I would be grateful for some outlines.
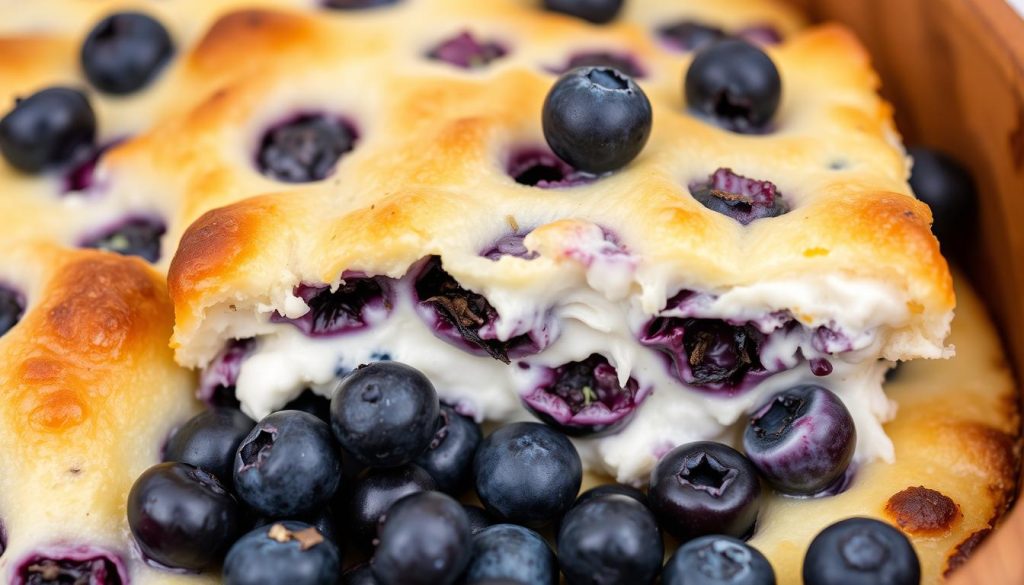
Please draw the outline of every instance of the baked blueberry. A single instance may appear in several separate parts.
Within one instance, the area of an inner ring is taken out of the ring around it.
[[[632,498],[647,507],[647,496],[640,490],[627,485],[619,484],[614,484],[605,484],[599,485],[581,493],[576,500],[573,507],[578,506],[592,499],[608,495],[621,495]]]
[[[695,181],[689,185],[689,189],[694,198],[707,208],[732,218],[745,226],[758,219],[780,216],[788,211],[788,207],[773,183],[749,178],[737,174],[727,168],[719,168],[705,181]]]
[[[16,101],[15,107],[0,119],[0,153],[14,167],[26,173],[38,173],[45,170],[70,164],[80,158],[87,157],[94,146],[97,125],[95,115],[87,97],[80,91],[65,87],[51,87]]]
[[[269,129],[262,138],[257,157],[258,167],[263,174],[278,181],[296,183],[319,181],[327,177],[333,170],[341,156],[353,149],[357,138],[355,130],[344,121],[324,114],[304,114]]]
[[[440,43],[426,54],[429,59],[445,62],[454,66],[465,69],[475,69],[482,68],[505,55],[507,51],[503,46],[495,42],[478,40],[468,31],[464,31]]]
[[[167,462],[153,466],[137,478],[130,491],[127,502],[127,515],[129,527],[143,553],[149,558],[165,566],[191,570],[200,570],[217,564],[238,534],[240,526],[240,514],[238,504],[235,499],[212,474],[184,463]]]
[[[12,328],[19,322],[23,315],[25,310],[25,300],[23,295],[17,291],[6,286],[0,285],[0,335],[4,334]]]
[[[547,10],[567,14],[597,24],[604,24],[613,21],[622,8],[623,0],[544,0],[544,5]]]
[[[520,184],[543,189],[569,187],[586,184],[594,180],[596,176],[574,168],[547,150],[534,148],[521,150],[513,154],[510,158],[507,170],[508,175]]]
[[[678,446],[663,457],[652,472],[648,494],[649,505],[657,517],[661,526],[683,541],[715,533],[744,539],[752,533],[760,507],[762,494],[756,468],[740,453],[725,444],[710,442],[695,442]]]
[[[518,583],[537,585],[556,585],[558,581],[558,566],[556,557],[547,543],[539,534],[527,528],[510,524],[496,524],[485,529],[474,535],[472,542],[472,554],[465,576],[466,583],[475,583],[490,579],[506,579]]]
[[[977,213],[977,195],[974,181],[969,171],[953,158],[941,152],[921,147],[909,148],[907,153],[914,159],[909,182],[916,196],[930,207],[933,215],[932,229],[939,241],[956,250],[972,233],[974,220]]]
[[[499,238],[490,246],[481,252],[480,255],[496,262],[505,256],[511,256],[527,260],[531,260],[537,258],[538,254],[527,249],[524,243],[525,238],[528,233],[511,232],[504,235]]]
[[[164,454],[164,460],[182,462],[201,468],[217,476],[223,485],[230,486],[233,481],[233,466],[236,452],[243,439],[248,435],[255,425],[254,421],[237,409],[225,408],[214,408],[203,411],[188,421],[177,430],[167,443]]]
[[[309,308],[308,312],[298,318],[288,318],[276,312],[270,317],[272,322],[290,323],[311,337],[331,336],[362,329],[388,316],[393,308],[391,284],[388,279],[381,277],[347,277],[334,291],[328,286],[307,285],[303,284],[295,288],[294,294],[303,300]]]
[[[344,10],[357,10],[381,7],[397,4],[402,0],[324,0],[324,6],[331,9]]]
[[[431,475],[440,491],[457,496],[467,488],[471,479],[473,458],[482,438],[482,433],[475,421],[459,414],[448,405],[442,405],[434,437],[426,451],[415,460],[416,464]]]
[[[230,549],[225,559],[223,569],[223,580],[226,585],[277,585],[286,583],[290,585],[334,585],[341,568],[340,555],[335,545],[314,527],[302,522],[283,521],[256,528],[239,539]]]
[[[376,535],[379,520],[397,500],[414,493],[435,490],[436,486],[429,473],[414,465],[409,465],[401,467],[378,469],[368,469],[356,479],[349,502],[349,516],[347,525],[351,527],[352,537],[356,543],[362,545],[369,543]]]
[[[779,73],[770,57],[757,47],[741,39],[727,39],[712,44],[700,50],[694,58],[685,76],[685,95],[690,109],[709,117],[725,128],[738,132],[749,133],[763,131],[775,114],[781,99],[782,85]]]
[[[373,574],[372,569],[369,563],[365,563],[350,569],[343,574],[341,579],[342,585],[379,585],[380,583]]]
[[[344,378],[331,401],[331,416],[334,435],[343,447],[359,461],[370,467],[390,467],[404,465],[414,460],[428,449],[433,439],[439,414],[439,401],[433,385],[421,372],[407,365],[392,361],[384,361],[362,366]]]
[[[394,504],[381,521],[377,546],[371,564],[374,575],[383,585],[451,585],[461,576],[470,559],[472,538],[468,519],[460,504],[449,496],[438,492],[423,492],[405,497]]]
[[[856,444],[856,431],[851,415],[843,403],[834,393],[820,386],[804,385],[786,390],[774,396],[753,414],[745,431],[743,441],[746,454],[765,480],[780,492],[795,495],[812,495],[823,491],[842,480],[852,458]]]
[[[867,518],[850,518],[831,525],[818,534],[811,543],[804,559],[802,573],[804,582],[816,585],[916,585],[920,583],[921,575],[919,559],[907,537],[897,529],[883,522]]]
[[[15,570],[17,576],[10,582],[28,585],[76,585],[80,584],[97,585],[122,585],[129,582],[127,572],[121,559],[103,550],[80,546],[72,548],[68,546],[67,557],[61,557],[59,551],[47,551],[46,555],[34,554],[23,560]]]
[[[608,51],[592,51],[572,54],[564,65],[551,71],[560,75],[577,68],[586,67],[602,67],[614,69],[634,79],[639,79],[645,77],[645,70],[632,55],[625,53],[619,53]]]
[[[666,564],[662,576],[662,585],[775,585],[776,581],[774,572],[768,560],[757,550],[738,539],[720,535],[709,535],[692,540],[686,543],[675,552]]]
[[[571,506],[578,493],[582,480],[582,464],[576,449],[566,437],[542,424],[523,422],[506,425],[485,438],[478,449],[474,461],[474,480],[478,496],[486,509],[499,518],[513,523],[535,526],[557,521]]]
[[[554,153],[573,167],[588,173],[599,174],[612,171],[625,166],[641,152],[650,135],[653,118],[650,102],[641,88],[627,75],[609,67],[585,67],[570,71],[559,78],[549,92],[543,106],[542,122],[545,139]]]
[[[640,585],[653,583],[660,571],[664,550],[661,533],[654,517],[648,508],[631,497],[615,494],[605,494],[591,499],[571,509],[564,518],[557,536],[559,563],[569,585],[600,583],[607,585]]]
[[[94,87],[106,93],[115,94],[128,94],[140,90],[153,80],[169,60],[174,51],[172,39],[164,26],[150,15],[127,11],[112,14],[101,20],[89,33],[82,46],[80,56],[81,64],[87,78]]]
[[[691,51],[701,49],[726,37],[726,33],[721,28],[693,21],[681,21],[658,28],[658,34],[665,44],[680,51]]]
[[[255,338],[228,340],[224,347],[207,365],[200,374],[199,379],[198,397],[209,405],[214,406],[234,408],[240,408],[240,403],[235,394],[235,387],[242,364],[248,356],[256,347],[258,342]]]
[[[161,256],[161,238],[166,232],[166,226],[162,220],[150,217],[133,217],[123,221],[119,224],[87,238],[81,243],[81,247],[105,250],[124,255],[139,256],[152,263],[158,262]]]
[[[237,450],[234,465],[234,484],[237,495],[248,505],[262,514],[273,517],[296,516],[310,512],[328,502],[338,489],[341,477],[341,458],[328,425],[311,414],[299,411],[279,411],[266,416],[250,431]]]

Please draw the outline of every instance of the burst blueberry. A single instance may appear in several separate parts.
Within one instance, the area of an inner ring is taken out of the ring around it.
[[[605,24],[615,19],[622,7],[624,0],[544,0],[545,9],[577,17],[595,24]]]
[[[327,177],[334,169],[341,156],[353,149],[357,138],[355,130],[345,122],[334,117],[323,114],[303,114],[267,131],[261,142],[258,154],[258,166],[263,174],[278,181],[296,183],[319,181]]]
[[[921,580],[920,562],[909,539],[897,529],[883,522],[867,518],[850,518],[831,525],[818,534],[811,543],[804,559],[802,574],[804,582],[819,585],[918,585]]]
[[[23,560],[15,571],[17,576],[12,582],[27,585],[56,585],[71,584],[121,585],[129,581],[122,560],[103,550],[80,546],[76,547],[68,546],[67,557],[60,556],[60,551],[48,550],[46,556],[34,554]]]
[[[721,391],[730,394],[743,388],[745,382],[762,377],[765,369],[760,360],[760,347],[764,337],[756,328],[749,324],[736,325],[720,320],[671,317],[658,317],[651,321],[640,338],[641,344],[661,350],[670,361],[672,374],[678,379],[690,385]]]
[[[335,585],[341,566],[339,552],[331,541],[325,538],[316,528],[301,522],[283,521],[256,528],[239,539],[230,549],[224,562],[223,577],[225,585],[273,585],[285,583],[292,585]]]
[[[606,494],[588,500],[569,511],[563,520],[558,536],[559,563],[569,585],[580,585],[598,582],[607,585],[640,585],[653,583],[660,571],[664,550],[661,533],[654,517],[648,508],[633,498],[616,494]]]
[[[472,538],[468,519],[460,504],[449,496],[438,492],[425,492],[408,496],[395,503],[382,520],[379,532],[379,542],[371,562],[373,574],[384,585],[451,585],[461,576],[470,559]]]
[[[164,460],[183,462],[203,469],[217,476],[224,485],[230,485],[233,481],[233,466],[236,452],[239,446],[255,425],[254,421],[238,410],[229,408],[213,408],[200,413],[185,423],[169,440],[165,449]]]
[[[158,21],[147,14],[136,12],[118,12],[105,17],[91,30],[81,48],[80,61],[86,76],[93,86],[106,93],[122,95],[138,91],[150,83],[164,67],[174,52],[173,42],[165,27]]]
[[[380,519],[394,503],[404,497],[412,494],[436,489],[436,485],[428,473],[415,465],[409,465],[401,467],[378,469],[368,469],[356,479],[349,501],[349,512],[347,525],[351,526],[352,536],[357,544],[364,545],[368,543],[376,536],[378,523]]]
[[[479,69],[504,56],[508,52],[502,45],[491,41],[479,41],[470,31],[465,31],[440,43],[426,54],[429,59],[441,61],[463,69]]]
[[[535,585],[555,585],[558,581],[558,567],[556,557],[547,543],[539,534],[527,528],[510,524],[496,524],[485,529],[474,535],[472,543],[472,554],[465,576],[466,583],[475,583],[490,579],[507,579],[514,582]]]
[[[707,46],[696,54],[685,76],[685,94],[689,108],[712,119],[724,127],[737,132],[750,133],[764,130],[775,114],[781,100],[782,84],[778,70],[770,57],[757,47],[745,41],[737,39],[726,39]]]
[[[662,577],[662,585],[775,585],[776,579],[772,566],[762,553],[738,539],[720,535],[709,535],[689,541],[679,548],[667,562]]]
[[[326,285],[300,285],[294,289],[294,294],[305,302],[309,308],[308,312],[299,317],[290,318],[275,312],[271,317],[272,322],[290,323],[307,335],[314,337],[333,336],[363,329],[387,317],[393,308],[391,281],[382,277],[367,277],[347,276],[335,290]]]
[[[473,420],[459,414],[450,406],[442,404],[434,437],[426,451],[415,460],[416,464],[431,475],[440,491],[458,496],[467,487],[472,475],[472,466],[474,454],[482,439],[480,427]]]
[[[0,120],[0,153],[14,168],[27,173],[38,173],[45,170],[68,165],[78,159],[88,156],[93,148],[96,134],[96,117],[87,97],[80,91],[65,87],[51,87],[40,91],[16,102],[15,107]]]
[[[732,218],[743,225],[747,225],[758,219],[776,217],[788,212],[789,208],[777,188],[772,182],[753,179],[737,174],[728,168],[719,168],[706,180],[695,181],[689,184],[689,189],[694,198],[707,208]]]
[[[152,263],[158,262],[161,256],[161,239],[166,231],[166,226],[162,220],[151,217],[132,217],[111,228],[105,230],[84,240],[81,245],[86,248],[92,248],[104,250],[124,255],[139,256]]]

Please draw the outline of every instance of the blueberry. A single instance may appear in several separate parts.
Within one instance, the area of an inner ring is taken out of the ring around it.
[[[542,119],[545,138],[554,153],[576,169],[595,174],[605,173],[625,166],[641,152],[650,135],[653,117],[651,105],[642,89],[629,77],[614,69],[606,67],[585,67],[570,71],[559,78],[549,92],[544,103]]]
[[[463,506],[469,520],[470,521],[471,531],[474,536],[483,530],[495,524],[494,520],[490,516],[483,508],[475,505],[465,504]]]
[[[649,502],[662,527],[683,541],[711,534],[720,534],[741,538],[747,537],[753,530],[761,503],[761,488],[755,467],[741,454],[727,445],[713,442],[694,442],[677,447],[663,457],[652,472],[648,494]]]
[[[715,120],[724,127],[734,131],[748,133],[761,131],[772,119],[780,103],[782,87],[779,73],[770,57],[757,47],[745,41],[737,39],[727,39],[708,46],[696,54],[685,76],[685,95],[690,108]]]
[[[233,469],[235,454],[242,441],[250,432],[255,425],[254,421],[238,410],[227,408],[213,408],[200,413],[185,423],[169,440],[165,449],[164,460],[182,462],[201,468],[217,476],[222,484],[230,486],[233,481]]]
[[[544,5],[547,10],[566,14],[580,18],[595,24],[604,24],[612,21],[619,13],[623,4],[623,0],[544,0]]]
[[[38,173],[46,169],[67,165],[93,149],[96,132],[96,117],[86,95],[74,89],[62,87],[52,87],[40,91],[28,97],[17,101],[15,107],[0,120],[0,152],[12,166],[26,173]]]
[[[883,522],[867,518],[850,518],[831,525],[818,534],[811,543],[804,559],[802,574],[805,583],[820,585],[916,585],[921,581],[919,558],[907,537],[897,529]]]
[[[497,43],[489,41],[479,41],[468,31],[464,31],[440,43],[426,54],[429,59],[440,61],[465,69],[477,69],[482,68],[505,55],[507,51],[504,47]]]
[[[315,393],[310,389],[305,389],[299,396],[285,405],[281,410],[299,410],[313,415],[330,425],[330,399]]]
[[[586,491],[579,495],[572,507],[576,507],[592,499],[607,495],[622,495],[632,498],[646,506],[648,505],[647,496],[641,491],[635,488],[621,484],[602,484]]]
[[[112,94],[129,94],[143,88],[155,78],[173,54],[174,46],[170,36],[164,26],[149,15],[136,12],[118,12],[105,17],[91,30],[81,48],[80,59],[85,74],[92,85],[101,91]]]
[[[664,550],[661,534],[654,516],[647,507],[630,497],[616,494],[607,494],[592,498],[575,507],[566,514],[558,534],[559,563],[569,585],[596,583],[607,585],[653,584],[661,568]]]
[[[380,582],[373,576],[372,568],[368,563],[364,563],[346,571],[342,576],[342,585],[379,585]]]
[[[501,519],[524,525],[541,525],[558,520],[570,507],[578,493],[582,480],[582,464],[576,449],[566,437],[542,424],[522,422],[507,425],[495,431],[483,441],[474,458],[474,480],[478,496],[487,510]]]
[[[323,114],[304,114],[268,130],[261,141],[257,162],[262,174],[278,181],[296,183],[319,181],[327,177],[333,170],[340,157],[354,148],[357,136],[355,130],[345,122]]]
[[[328,285],[299,285],[293,293],[302,299],[309,307],[309,311],[300,317],[294,318],[286,317],[276,312],[271,316],[271,321],[291,324],[307,335],[313,337],[332,336],[363,329],[388,315],[393,307],[390,281],[382,277],[347,277],[334,291]]]
[[[432,478],[427,472],[414,465],[408,465],[404,467],[366,470],[356,481],[351,494],[349,522],[354,540],[360,544],[367,544],[376,534],[378,521],[394,503],[405,496],[415,493],[434,490],[436,487]]]
[[[438,427],[428,449],[416,459],[415,463],[431,475],[440,491],[456,496],[466,489],[472,476],[472,466],[474,454],[482,439],[480,427],[471,419],[461,415],[448,405],[441,405]]]
[[[478,533],[473,538],[471,559],[465,575],[466,583],[475,583],[489,579],[507,579],[517,583],[536,585],[555,585],[558,581],[558,570],[557,559],[546,541],[537,533],[527,528],[510,524],[496,524]]]
[[[85,248],[100,249],[124,255],[139,256],[152,263],[158,262],[161,256],[161,237],[166,233],[166,226],[162,220],[149,217],[134,217],[123,221],[118,225],[103,231],[82,241],[81,246]]]
[[[428,449],[434,437],[440,407],[436,392],[430,381],[419,371],[407,365],[392,361],[373,363],[360,367],[342,380],[331,402],[331,416],[334,435],[345,449],[361,462],[370,467],[391,467],[404,465],[414,460]]]
[[[335,585],[341,566],[339,552],[331,541],[325,538],[316,528],[301,522],[283,521],[259,527],[246,534],[233,545],[226,556],[223,569],[223,580],[226,585],[275,585],[285,583],[292,585]]]
[[[519,184],[545,189],[577,186],[591,182],[595,179],[594,175],[575,169],[552,153],[544,149],[529,148],[518,151],[511,156],[507,168],[507,174]]]
[[[770,563],[759,551],[737,539],[720,535],[709,535],[689,541],[676,551],[665,566],[662,578],[662,585],[775,585],[776,581],[774,572]]]
[[[48,550],[46,556],[34,554],[20,562],[20,566],[16,571],[18,576],[10,581],[27,585],[54,585],[71,584],[121,585],[128,582],[128,576],[124,574],[121,560],[100,550],[85,550],[81,547],[73,548],[69,547],[66,557],[62,557],[59,550]]]
[[[262,419],[241,443],[234,461],[235,492],[248,505],[263,514],[274,517],[297,516],[311,511],[328,502],[338,489],[341,477],[341,459],[327,424],[312,415],[301,411],[278,411]]]
[[[681,21],[659,28],[657,33],[665,43],[676,49],[683,51],[691,51],[701,49],[727,37],[726,32],[717,27],[693,21]]]
[[[286,519],[302,522],[315,528],[323,537],[331,542],[338,550],[341,555],[343,551],[343,535],[339,529],[331,506],[322,506],[307,514]],[[249,526],[258,527],[268,527],[276,522],[280,522],[285,519],[266,517],[259,517]]]
[[[564,66],[554,69],[553,72],[560,75],[577,68],[584,67],[604,67],[614,69],[634,79],[644,78],[645,70],[632,55],[625,53],[618,53],[606,51],[593,51],[571,55]]]
[[[129,527],[143,553],[149,558],[166,566],[192,570],[199,570],[215,565],[238,535],[240,524],[240,514],[236,500],[213,475],[187,464],[168,462],[153,466],[137,478],[128,495],[127,512]]]
[[[707,179],[690,183],[689,189],[694,198],[707,208],[732,218],[743,225],[747,225],[755,220],[780,216],[790,210],[778,189],[772,182],[748,178],[738,174],[727,168],[719,168]]]
[[[470,560],[472,538],[468,519],[460,504],[449,496],[439,492],[425,492],[407,496],[395,503],[382,519],[379,531],[379,542],[371,562],[374,576],[384,585],[450,585],[459,578]]]
[[[4,334],[16,325],[21,319],[25,310],[25,300],[23,295],[17,291],[6,286],[0,285],[0,335]]]
[[[930,207],[933,215],[932,229],[939,241],[951,247],[951,251],[957,250],[972,233],[973,222],[977,214],[977,195],[974,181],[969,171],[954,159],[944,153],[920,147],[908,149],[908,154],[914,159],[910,179],[910,184],[916,196]]]
[[[842,479],[853,456],[856,444],[856,431],[851,415],[838,397],[830,391],[819,386],[807,385],[792,388],[774,396],[754,413],[744,433],[744,451],[761,474],[777,491],[794,495],[812,495],[823,491]]]
[[[662,351],[670,362],[670,370],[673,376],[687,384],[713,390],[723,390],[727,395],[743,389],[748,382],[763,377],[765,369],[760,360],[760,350],[764,337],[753,325],[747,324],[736,325],[722,320],[673,317],[656,317],[646,327],[639,340],[641,344]]]

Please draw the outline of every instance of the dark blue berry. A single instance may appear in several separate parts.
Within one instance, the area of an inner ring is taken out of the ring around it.
[[[307,514],[296,517],[287,518],[287,520],[293,520],[307,524],[315,528],[323,537],[332,542],[341,555],[343,551],[343,535],[339,529],[332,507],[328,505],[319,508]],[[258,527],[266,527],[286,519],[266,517],[259,517],[249,526]]]
[[[329,286],[299,285],[294,291],[309,307],[309,311],[298,318],[289,318],[275,312],[271,317],[272,322],[290,323],[307,335],[314,337],[331,336],[363,329],[388,315],[392,308],[391,289],[388,279],[381,277],[349,277],[333,291]]]
[[[439,401],[433,385],[421,372],[407,365],[392,361],[384,361],[362,366],[343,379],[331,402],[331,417],[334,434],[345,449],[361,462],[370,467],[393,467],[409,463],[426,451],[434,437],[439,411]]]
[[[919,559],[907,537],[897,529],[883,522],[867,518],[850,518],[831,525],[818,534],[811,543],[804,559],[802,574],[805,583],[817,585],[917,585],[922,580]]]
[[[369,563],[365,563],[350,569],[343,574],[341,579],[342,585],[379,585],[380,583],[373,574],[372,569]]]
[[[163,25],[148,15],[136,12],[118,12],[105,17],[90,31],[81,49],[80,59],[85,74],[92,85],[101,91],[112,94],[128,94],[143,88],[153,80],[170,58],[174,51],[172,39]]]
[[[472,475],[473,458],[482,438],[480,427],[471,419],[461,415],[448,405],[442,405],[438,422],[438,427],[428,449],[415,460],[416,464],[431,475],[440,491],[457,496],[467,488]]]
[[[682,21],[659,28],[658,33],[662,40],[671,47],[683,51],[691,51],[701,49],[726,37],[726,32],[717,27],[693,21]]]
[[[296,410],[305,412],[313,415],[330,425],[330,399],[315,393],[310,389],[306,389],[296,398],[286,404],[282,410]]]
[[[355,482],[350,499],[349,522],[354,540],[359,544],[367,544],[376,536],[378,523],[380,519],[395,502],[408,495],[437,489],[433,480],[427,472],[414,465],[408,465],[399,468],[367,469]]]
[[[169,440],[165,449],[164,460],[182,462],[201,468],[217,476],[222,484],[229,486],[233,483],[233,468],[236,452],[243,439],[247,436],[255,425],[255,422],[239,410],[227,408],[213,408],[200,413],[185,423]]]
[[[852,458],[856,444],[856,431],[851,415],[839,398],[830,391],[819,386],[806,385],[789,389],[774,396],[754,413],[744,433],[744,449],[749,459],[769,484],[781,492],[796,495],[812,495],[823,491],[842,479]]]
[[[653,583],[660,570],[664,551],[661,533],[654,517],[648,508],[633,498],[616,494],[608,494],[592,498],[570,510],[565,516],[558,534],[559,563],[569,585],[600,583],[607,585],[640,585]]]
[[[257,528],[246,534],[231,547],[224,562],[223,577],[225,585],[335,585],[341,567],[339,552],[333,543],[327,539],[314,527],[302,522],[282,521]]]
[[[692,540],[686,543],[676,551],[666,564],[662,577],[662,585],[775,585],[776,581],[774,572],[770,563],[760,552],[741,541],[732,537],[717,535],[709,535]]]
[[[719,168],[707,179],[690,183],[689,189],[694,198],[707,208],[732,218],[745,226],[758,219],[776,217],[788,212],[788,207],[774,184],[769,181],[751,179],[735,173],[730,168]]]
[[[581,493],[574,503],[574,507],[578,506],[592,499],[607,495],[623,495],[634,499],[647,507],[647,496],[641,491],[633,487],[621,484],[602,484]]]
[[[12,166],[26,173],[38,173],[44,170],[69,164],[77,158],[87,157],[94,146],[97,125],[94,112],[86,96],[80,91],[64,87],[54,87],[42,90],[28,97],[17,101],[15,107],[0,120],[0,152]]]
[[[694,442],[676,447],[662,458],[652,472],[648,494],[649,505],[656,515],[661,526],[683,541],[711,534],[720,534],[741,538],[749,536],[754,528],[761,502],[761,488],[755,468],[742,454],[724,444],[712,442]]]
[[[551,70],[560,75],[577,68],[584,67],[602,67],[614,69],[634,79],[639,79],[645,77],[645,70],[631,54],[606,51],[594,51],[590,52],[572,54],[563,66]]]
[[[472,538],[468,519],[460,504],[449,496],[439,492],[424,492],[408,496],[395,503],[382,519],[379,531],[379,542],[371,562],[374,575],[382,585],[450,585],[459,578],[470,560]]]
[[[487,510],[501,519],[520,524],[537,526],[556,521],[569,509],[578,493],[582,479],[582,464],[576,449],[566,437],[542,424],[525,422],[506,425],[485,438],[477,451],[474,461],[474,477],[477,494]]]
[[[353,149],[357,137],[355,130],[343,121],[323,114],[305,114],[268,130],[262,139],[258,154],[258,166],[263,174],[275,180],[291,183],[313,182],[326,178],[333,170],[341,156]]]
[[[956,251],[973,233],[973,222],[977,214],[977,195],[974,181],[969,171],[952,157],[937,151],[920,147],[907,149],[913,160],[910,184],[916,196],[930,207],[933,215],[932,229],[939,241],[949,247],[949,251]]]
[[[129,526],[143,553],[149,558],[165,566],[193,570],[199,570],[215,565],[238,535],[240,524],[240,514],[236,500],[212,474],[186,464],[169,462],[153,466],[137,478],[128,495],[127,512]]]
[[[234,465],[235,491],[244,502],[262,514],[274,517],[299,516],[325,504],[333,497],[339,486],[341,477],[341,458],[328,426],[311,414],[299,411],[278,411],[263,418],[242,442],[236,454]]]
[[[678,379],[688,384],[731,394],[744,387],[745,381],[764,374],[764,368],[760,361],[760,347],[764,337],[755,327],[749,324],[734,324],[721,320],[672,317],[657,317],[649,323],[640,338],[641,344],[661,350],[670,361],[672,374]]]
[[[737,39],[727,39],[707,46],[696,54],[686,74],[685,81],[685,93],[688,104],[691,109],[713,119],[725,128],[739,132],[757,132],[763,130],[773,117],[780,103],[782,87],[780,75],[770,57],[757,47],[745,41]]]
[[[546,141],[556,155],[575,168],[587,172],[597,174],[613,171],[626,165],[642,151],[650,135],[653,117],[651,105],[642,89],[628,76],[614,69],[605,67],[584,67],[565,73],[551,88],[543,106],[543,129]]]
[[[482,507],[469,504],[464,504],[463,506],[469,520],[472,534],[475,535],[487,528],[495,524],[494,520],[490,516]]]
[[[86,239],[80,245],[85,248],[91,248],[104,250],[124,255],[139,256],[152,263],[158,262],[161,256],[161,239],[166,231],[166,226],[162,220],[149,217],[134,217],[123,221],[118,225]]]
[[[4,334],[12,328],[19,322],[23,315],[25,310],[25,300],[23,295],[17,291],[6,286],[0,285],[0,335]]]
[[[570,187],[585,184],[594,180],[594,175],[575,169],[564,161],[545,149],[525,149],[514,154],[509,161],[507,172],[516,182],[523,185],[545,189],[552,188]]]
[[[624,0],[544,0],[544,5],[547,10],[567,14],[597,24],[605,24],[615,19],[622,7]]]
[[[471,559],[465,575],[466,583],[475,583],[489,579],[507,579],[514,582],[535,585],[555,585],[558,581],[558,570],[557,559],[546,541],[533,530],[512,524],[496,524],[478,533],[473,538]]]

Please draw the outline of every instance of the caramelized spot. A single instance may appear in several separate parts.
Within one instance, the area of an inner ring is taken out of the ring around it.
[[[906,532],[913,534],[934,534],[946,531],[962,516],[959,506],[950,498],[940,492],[920,486],[907,488],[893,495],[886,504],[885,510],[890,519]]]
[[[991,528],[984,528],[973,533],[953,549],[948,559],[946,567],[943,573],[943,577],[948,577],[967,561],[974,551],[987,537],[992,532]]]
[[[34,401],[36,405],[29,413],[29,422],[36,430],[58,432],[79,425],[86,417],[86,408],[78,394],[71,389],[60,389],[36,397]]]
[[[191,63],[198,68],[212,71],[237,69],[240,60],[248,65],[260,62],[262,56],[295,50],[294,47],[309,46],[301,42],[294,42],[312,37],[312,27],[308,19],[286,12],[261,9],[247,9],[226,14],[214,23],[198,43],[191,56]]]

